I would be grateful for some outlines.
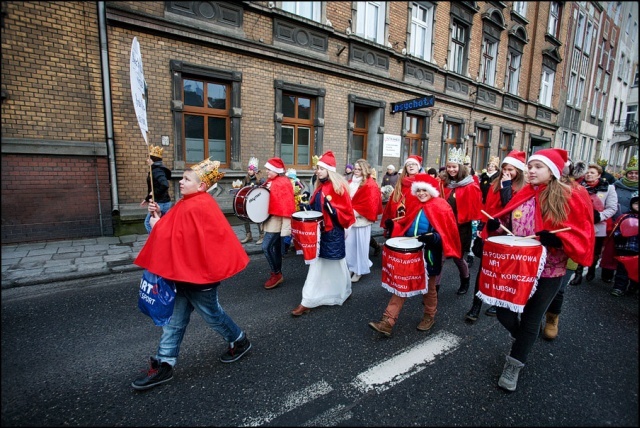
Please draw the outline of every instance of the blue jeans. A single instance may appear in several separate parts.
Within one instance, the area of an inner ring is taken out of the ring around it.
[[[281,273],[282,263],[282,256],[283,244],[281,241],[281,237],[280,233],[265,232],[262,245],[262,249],[273,273]]]
[[[166,214],[166,212],[170,209],[172,205],[171,201],[162,203],[159,202],[157,203],[160,209],[162,215]],[[146,217],[144,221],[144,225],[148,233],[150,233],[152,228],[151,227],[150,223],[151,213],[148,212]]]
[[[201,290],[184,287],[178,283],[173,314],[169,324],[163,327],[163,331],[158,348],[156,359],[174,366],[177,361],[181,343],[190,320],[191,313],[196,310],[210,327],[221,335],[227,342],[232,343],[240,339],[243,333],[239,326],[228,316],[218,302],[218,283],[211,284],[212,288]]]
[[[511,334],[515,339],[511,349],[510,356],[515,359],[525,364],[529,354],[538,337],[542,319],[561,286],[563,277],[557,277],[553,278],[539,278],[537,288],[534,294],[527,302],[521,315],[506,308],[497,307],[497,317],[499,321]]]

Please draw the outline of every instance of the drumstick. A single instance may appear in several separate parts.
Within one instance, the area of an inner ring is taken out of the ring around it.
[[[553,234],[566,231],[571,230],[571,227],[568,227],[564,228],[551,231],[548,232]],[[516,240],[528,239],[533,238],[538,238],[538,235],[537,235],[533,234],[535,235],[531,235],[524,237],[514,239]]]
[[[404,216],[401,216],[391,219],[392,221],[396,221],[400,219],[406,217]]]
[[[415,237],[404,237],[398,239],[400,240],[417,239],[417,236],[413,236]],[[418,236],[428,236],[434,234],[431,232],[430,233],[426,233]]]
[[[330,202],[332,198],[331,195],[327,195],[326,197],[325,195],[325,199],[329,202]],[[332,209],[330,205],[327,205],[327,207],[330,213],[331,214],[333,215],[334,214]],[[323,195],[324,197],[324,194]]]
[[[514,234],[507,228],[502,224],[500,224],[500,226],[503,230],[507,232],[508,235],[514,236]],[[488,217],[488,218],[493,220],[494,218],[486,212],[484,210],[480,210],[482,214],[483,214]]]

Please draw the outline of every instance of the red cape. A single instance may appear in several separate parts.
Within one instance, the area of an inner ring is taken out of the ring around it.
[[[356,210],[360,215],[373,222],[377,219],[381,205],[381,193],[376,183],[372,178],[368,178],[363,185],[358,188],[351,201],[354,210]]]
[[[402,204],[406,204],[406,199],[416,198],[411,193],[411,185],[415,180],[415,176],[407,176],[402,178],[401,185],[401,189],[403,196],[396,202],[393,201],[396,191],[394,190],[391,194],[385,207],[381,219],[380,226],[384,228],[385,222],[388,219],[393,219],[397,217],[397,211],[398,207]]]
[[[392,237],[396,237],[405,236],[406,232],[418,214],[419,210],[423,210],[429,222],[441,237],[443,248],[443,252],[446,257],[461,258],[461,244],[458,229],[451,206],[444,199],[437,197],[433,197],[423,204],[416,197],[412,202],[407,205],[407,211],[404,217],[396,221],[393,232]]]
[[[271,215],[285,217],[290,217],[296,210],[294,192],[291,180],[285,176],[277,176],[273,179],[267,181],[265,185],[269,189],[270,195],[268,213]]]
[[[473,220],[482,220],[482,215],[480,211],[482,208],[482,192],[477,182],[473,181],[473,182],[464,186],[455,188],[455,193],[457,213],[457,222],[461,224],[469,222]],[[440,194],[446,202],[454,188],[447,188],[443,180],[440,184]]]
[[[542,221],[541,205],[538,194],[547,186],[539,186],[537,190],[531,185],[527,185],[512,197],[511,201],[502,209],[495,213],[494,217],[500,217],[505,214],[510,213],[519,206],[531,198],[536,197],[535,205],[536,209],[535,216],[535,232],[542,230],[550,231],[571,226],[571,230],[555,234],[562,241],[564,253],[575,262],[583,266],[590,266],[593,260],[593,249],[595,245],[595,229],[593,223],[593,208],[587,205],[584,195],[579,191],[572,190],[566,209],[568,216],[566,220],[558,225],[554,225],[547,221]],[[486,227],[482,231],[483,238],[490,236]]]
[[[325,232],[333,229],[333,222],[329,214],[325,208],[325,198],[330,195],[330,203],[337,215],[340,226],[346,229],[356,222],[348,187],[344,187],[342,195],[338,195],[333,189],[333,185],[329,179],[325,182],[320,184],[320,186],[314,191],[311,200],[314,200],[317,193],[320,192],[320,201],[322,208]]]
[[[134,263],[166,279],[195,284],[209,284],[227,279],[241,271],[248,265],[249,258],[214,198],[206,192],[199,193],[184,196],[155,224],[145,244],[136,258]]]

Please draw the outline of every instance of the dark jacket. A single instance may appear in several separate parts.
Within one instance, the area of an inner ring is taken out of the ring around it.
[[[489,176],[486,172],[481,174],[479,181],[480,181],[479,185],[482,192],[482,202],[485,203],[486,201],[487,194],[491,185],[491,184],[495,178],[499,176],[499,172],[500,171],[496,170],[493,175]]]
[[[397,171],[394,171],[394,173],[390,174],[387,171],[383,177],[381,186],[389,185],[395,188],[398,178],[399,175]]]
[[[171,176],[171,171],[163,165],[161,161],[157,161],[152,164],[151,169],[153,176],[153,184],[154,202],[161,203],[172,202],[169,193],[169,184]],[[151,182],[149,174],[147,174],[147,195],[145,198],[146,202],[151,200]]]

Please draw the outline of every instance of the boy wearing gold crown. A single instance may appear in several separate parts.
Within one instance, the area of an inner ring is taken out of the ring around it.
[[[149,156],[146,163],[151,167],[151,172],[147,174],[147,195],[139,206],[144,206],[152,200],[159,205],[161,214],[165,214],[170,209],[172,204],[169,191],[171,175],[171,171],[162,164],[163,147],[151,145]],[[149,234],[151,230],[150,219],[152,214],[148,212],[144,221],[145,228]],[[153,178],[153,189],[150,183]]]
[[[173,368],[177,362],[181,343],[194,308],[210,327],[219,333],[229,344],[228,351],[218,358],[224,363],[235,362],[248,352],[251,346],[245,332],[227,315],[218,302],[218,288],[220,282],[240,272],[247,266],[249,259],[233,230],[213,197],[206,191],[225,174],[218,171],[219,162],[207,159],[184,172],[179,184],[182,197],[166,215],[161,215],[157,204],[151,201],[148,208],[152,216],[150,222],[152,231],[134,263],[157,275],[175,282],[177,290],[173,314],[168,325],[164,326],[156,356],[150,358],[150,367],[147,373],[134,381],[131,386],[137,390],[146,390],[173,379]],[[212,260],[215,254],[224,254],[224,257]]]

